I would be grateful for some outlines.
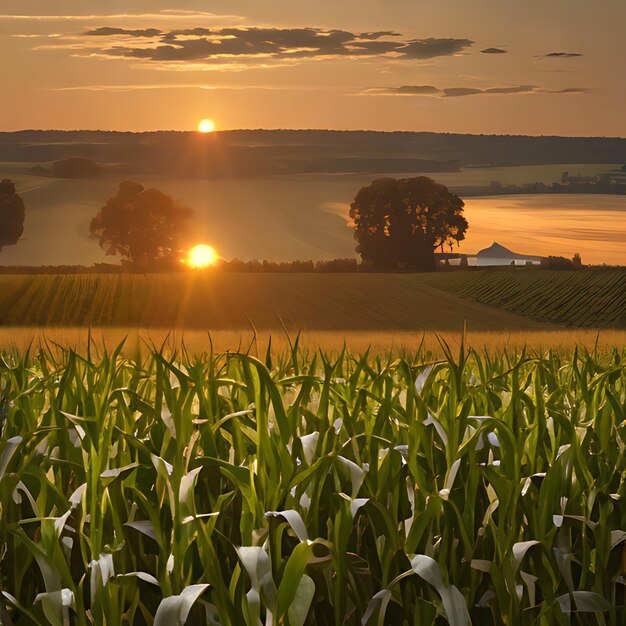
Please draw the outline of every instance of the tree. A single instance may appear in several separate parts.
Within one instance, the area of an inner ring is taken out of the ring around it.
[[[0,182],[0,252],[4,246],[17,244],[24,231],[25,207],[23,200],[16,192],[14,183],[11,180],[5,179]]]
[[[131,182],[121,182],[116,196],[110,198],[92,221],[90,227],[91,237],[99,240],[99,244],[108,256],[118,254],[138,267],[146,268],[160,262],[173,260],[180,247],[180,236],[192,211],[156,189],[145,189],[139,184]]]
[[[573,261],[565,257],[559,256],[549,256],[542,258],[541,263],[542,267],[550,269],[561,270],[570,270],[574,268],[574,264]]]
[[[91,159],[82,157],[73,157],[57,161],[52,164],[52,175],[56,178],[72,178],[83,179],[94,178],[100,175],[100,167],[97,162]]]
[[[464,239],[468,224],[463,215],[464,202],[444,186],[436,183],[427,176],[399,180],[388,178],[379,179],[360,190],[351,206],[350,215],[354,223],[357,252],[361,255],[363,262],[383,268],[411,267],[429,271],[435,269],[434,251],[445,244],[458,243]]]

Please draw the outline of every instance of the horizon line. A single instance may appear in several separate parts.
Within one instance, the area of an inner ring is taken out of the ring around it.
[[[469,136],[482,137],[486,136],[495,137],[553,138],[576,139],[591,139],[626,140],[626,136],[614,135],[570,135],[548,134],[501,133],[491,132],[456,132],[400,129],[392,130],[366,129],[309,128],[266,128],[259,127],[255,128],[232,128],[215,130],[211,135],[218,135],[222,133],[253,132],[316,132],[339,133],[364,133],[387,134],[423,134]],[[0,129],[0,134],[37,133],[111,133],[140,135],[145,134],[171,133],[184,134],[200,134],[194,129],[179,130],[173,129],[141,130],[123,130],[119,129],[111,130],[95,128],[76,128],[72,129],[56,128],[20,128],[22,129],[6,130]]]

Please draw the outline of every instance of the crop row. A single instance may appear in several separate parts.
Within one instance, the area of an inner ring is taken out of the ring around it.
[[[469,299],[538,320],[566,326],[603,328],[607,327],[626,328],[626,272],[622,269],[593,269],[575,272],[543,270],[525,271],[498,271],[458,272],[437,277],[437,286]]]

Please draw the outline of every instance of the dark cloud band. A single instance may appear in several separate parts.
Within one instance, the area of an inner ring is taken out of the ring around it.
[[[269,28],[239,27],[215,29],[207,28],[198,28],[163,31],[156,29],[128,29],[108,27],[101,27],[86,32],[84,36],[108,38],[107,44],[101,47],[99,54],[114,57],[124,57],[164,62],[204,61],[209,62],[231,58],[255,58],[298,59],[340,57],[356,58],[365,57],[381,57],[411,60],[419,60],[460,54],[474,43],[469,39],[447,38],[405,39],[398,33],[391,31],[367,32],[358,34],[343,30],[327,30],[312,28]],[[142,38],[141,45],[120,45],[119,37],[127,38]]]
[[[572,58],[584,56],[580,53],[564,52],[552,52],[544,55],[542,55],[546,58]]]
[[[415,86],[407,85],[404,86],[370,90],[363,93],[363,95],[384,95],[407,96],[434,96],[447,98],[472,96],[477,95],[503,95],[526,94],[563,94],[586,93],[588,89],[575,87],[555,90],[550,90],[542,87],[531,85],[521,85],[489,88],[485,89],[472,87],[459,87],[445,88],[441,89],[430,85],[419,85]]]
[[[133,37],[147,37],[149,38],[158,37],[163,33],[158,29],[153,28],[143,29],[128,29],[116,27],[100,27],[91,30],[84,34],[94,36],[112,36],[121,35]]]

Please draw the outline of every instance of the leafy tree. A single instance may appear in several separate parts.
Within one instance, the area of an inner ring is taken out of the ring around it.
[[[100,175],[100,167],[97,162],[91,159],[83,157],[73,157],[57,161],[52,164],[52,175],[57,178],[76,178],[80,179],[96,177]]]
[[[169,196],[156,189],[145,189],[139,184],[131,182],[121,182],[116,196],[110,198],[92,221],[90,227],[91,237],[99,240],[99,244],[107,255],[120,255],[138,267],[149,267],[161,262],[173,260],[180,247],[179,240],[187,221],[191,215],[191,210],[175,201]]]
[[[463,215],[464,202],[444,186],[436,183],[427,176],[398,180],[390,178],[378,179],[360,190],[351,206],[350,215],[354,223],[357,252],[361,255],[363,262],[382,268],[412,267],[423,270],[433,270],[435,266],[434,251],[445,244],[451,245],[464,239],[468,224]]]
[[[0,182],[0,251],[5,246],[14,245],[18,242],[24,231],[25,207],[23,200],[16,192],[14,183],[11,180],[5,179]]]

